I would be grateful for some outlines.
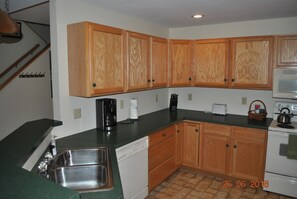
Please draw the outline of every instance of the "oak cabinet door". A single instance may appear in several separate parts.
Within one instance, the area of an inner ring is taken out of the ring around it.
[[[183,155],[182,157],[183,153],[183,144],[184,128],[184,123],[180,123],[180,124],[175,125],[176,140],[175,155],[176,168],[178,168],[182,165]]]
[[[134,90],[145,89],[149,87],[150,64],[150,40],[149,36],[143,35],[141,34],[128,32],[128,62],[127,73],[128,81],[127,90]]]
[[[265,89],[270,90],[272,86],[272,75],[273,41],[273,37],[252,37],[248,38],[240,38],[231,40],[232,45],[231,71],[231,86],[234,88],[242,88]]]
[[[191,41],[187,40],[171,40],[170,43],[170,71],[171,69],[170,84],[172,86],[190,86],[192,81],[192,46]]]
[[[217,124],[207,123],[203,123],[202,131],[201,136],[202,141],[201,144],[201,165],[202,169],[215,173],[226,174],[228,173],[229,160],[230,152],[230,142],[231,126]]]
[[[229,56],[229,40],[225,40],[199,40],[195,41],[194,50],[194,84],[197,86],[203,86],[224,87],[228,87],[228,78]]]
[[[198,168],[199,166],[199,142],[200,128],[200,124],[196,123],[194,123],[186,122],[184,125],[184,141],[183,146],[184,144],[183,151],[183,165],[189,166],[191,167]]]
[[[68,52],[69,89],[69,94],[75,96],[91,97],[106,94],[123,92],[125,87],[125,68],[124,55],[125,47],[124,30],[119,29],[87,22],[83,22],[81,23],[71,24],[67,26]]]
[[[168,84],[168,41],[165,39],[157,38],[153,37],[152,40],[152,65],[151,78],[150,80],[152,87],[166,87]]]
[[[235,127],[233,129],[233,137],[231,145],[232,149],[233,148],[232,152],[231,163],[230,174],[235,177],[252,180],[263,180],[264,176],[264,169],[266,154],[267,130],[263,130],[247,128]]]
[[[297,36],[295,35],[293,36],[278,36],[277,39],[277,66],[297,66]]]

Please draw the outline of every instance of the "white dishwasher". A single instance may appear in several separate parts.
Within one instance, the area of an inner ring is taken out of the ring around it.
[[[120,175],[122,186],[124,197],[124,199],[144,199],[148,194],[148,136],[137,140],[133,142],[116,149],[117,158],[119,167]]]

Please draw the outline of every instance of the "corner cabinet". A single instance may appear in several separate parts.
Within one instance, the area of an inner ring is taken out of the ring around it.
[[[184,123],[182,122],[183,123],[176,124],[175,127],[176,146],[175,147],[176,151],[175,152],[175,156],[176,168],[178,168],[182,165],[183,159],[183,149],[184,143],[183,145],[184,127]]]
[[[192,41],[188,40],[170,40],[170,67],[171,71],[170,86],[191,86],[192,84],[192,61],[193,63],[192,56]]]
[[[271,90],[272,86],[272,73],[274,37],[272,36],[268,36],[266,37],[247,37],[231,39],[231,69],[230,73],[231,79],[231,85],[233,88],[237,88],[264,89]]]
[[[277,67],[283,67],[287,66],[296,67],[297,65],[297,35],[292,35],[294,36],[277,36]]]
[[[215,40],[209,39],[207,40],[199,40],[195,41],[194,48],[194,85],[197,86],[223,87],[228,87],[228,78],[229,56],[229,40],[225,39],[219,39]]]
[[[195,168],[198,168],[199,166],[199,149],[200,125],[199,123],[189,122],[185,122],[184,125],[183,148],[183,165]]]
[[[168,84],[168,43],[167,39],[152,37],[152,59],[151,76],[150,80],[151,84],[151,87],[157,88],[160,87],[166,87]]]
[[[87,22],[83,22],[81,23],[71,24],[67,26],[68,46],[68,60],[69,82],[69,94],[73,96],[91,97],[99,95],[124,92],[125,88],[125,58],[124,54],[125,44],[124,30],[119,29]]]
[[[150,87],[150,82],[150,37],[142,34],[136,33],[128,32],[128,57],[127,78],[128,76],[127,89],[128,91],[135,90],[142,90]]]

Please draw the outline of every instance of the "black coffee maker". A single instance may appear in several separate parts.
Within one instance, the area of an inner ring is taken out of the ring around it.
[[[106,98],[102,98],[104,99],[97,99],[96,102],[96,118],[97,128],[103,130],[108,130],[106,131],[112,130],[116,128],[117,120],[117,118],[116,99]]]

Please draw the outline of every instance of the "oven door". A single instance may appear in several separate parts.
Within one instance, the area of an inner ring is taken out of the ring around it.
[[[289,133],[284,132],[270,131],[269,130],[268,135],[267,151],[266,158],[266,164],[265,171],[268,172],[272,173],[277,174],[294,177],[297,177],[297,160],[289,159],[287,157],[287,153],[288,141]]]

